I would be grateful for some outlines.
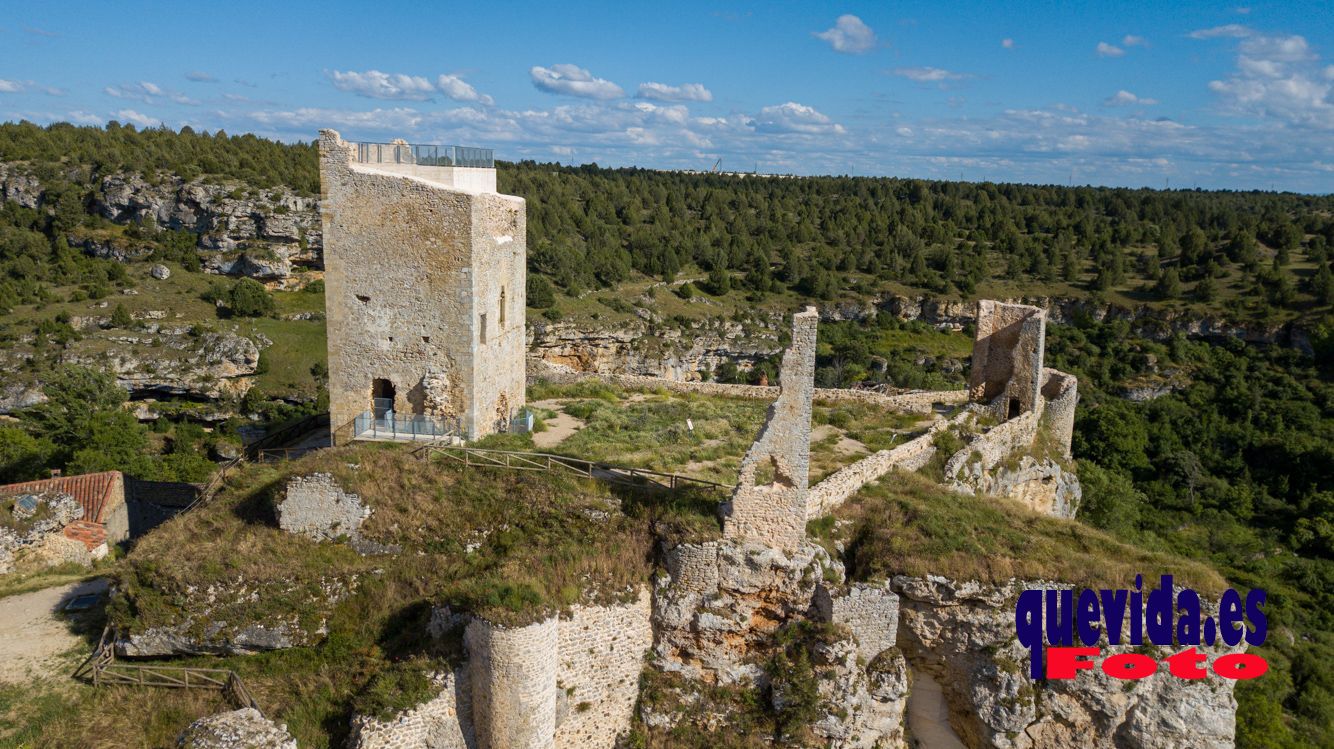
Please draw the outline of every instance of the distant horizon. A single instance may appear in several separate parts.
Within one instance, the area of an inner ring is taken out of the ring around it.
[[[311,140],[319,127],[334,127],[351,139],[482,144],[510,159],[705,172],[721,157],[724,170],[806,175],[886,176],[949,181],[1331,194],[1334,190],[1334,34],[1326,6],[1315,1],[1239,4],[1196,0],[1164,6],[963,2],[946,6],[921,2],[717,6],[688,1],[667,7],[585,2],[557,7],[534,3],[473,5],[445,11],[392,2],[371,12],[353,3],[201,5],[180,13],[138,0],[110,7],[57,1],[12,9],[0,25],[0,120],[100,124],[112,119],[137,125],[247,132],[287,142]]]

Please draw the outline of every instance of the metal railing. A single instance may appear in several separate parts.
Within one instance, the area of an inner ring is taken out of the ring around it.
[[[466,167],[475,168],[494,168],[493,149],[450,145],[362,142],[355,142],[355,162],[367,164],[406,164],[424,166]]]
[[[460,425],[458,419],[435,418],[421,414],[405,416],[396,415],[393,411],[380,412],[368,411],[355,418],[353,428],[353,438],[388,439],[438,439],[460,436]]]

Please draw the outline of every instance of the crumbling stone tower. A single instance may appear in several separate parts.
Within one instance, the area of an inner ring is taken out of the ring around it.
[[[981,404],[1001,420],[1007,420],[1040,408],[1040,391],[1043,381],[1046,312],[1038,307],[979,299],[969,385],[969,396],[971,401]]]
[[[496,174],[489,157],[470,161],[472,149],[344,142],[335,130],[320,131],[321,214],[323,226],[331,419],[336,441],[351,438],[358,430],[341,429],[362,415],[435,425],[456,423],[464,435],[475,438],[503,429],[525,403],[525,334],[526,228],[524,199],[496,193]]]
[[[814,306],[792,316],[792,345],[783,355],[780,373],[780,395],[770,408],[760,435],[741,463],[739,480],[726,513],[724,531],[725,538],[758,541],[785,551],[792,551],[804,541],[807,513],[811,422],[818,316]]]

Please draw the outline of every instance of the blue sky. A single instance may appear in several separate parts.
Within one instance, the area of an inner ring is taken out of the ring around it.
[[[708,4],[704,3],[294,3],[10,2],[0,18],[0,119],[100,123],[109,119],[310,140],[320,127],[335,127],[347,138],[491,146],[500,158],[705,169],[721,156],[724,169],[1086,184],[1334,191],[1334,10],[1328,2],[1176,3],[1045,2]]]

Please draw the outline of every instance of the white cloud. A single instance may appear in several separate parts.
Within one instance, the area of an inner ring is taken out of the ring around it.
[[[128,122],[137,125],[142,128],[155,127],[161,124],[161,120],[149,116],[132,109],[122,109],[113,113],[116,119],[123,122]]]
[[[572,64],[554,64],[550,68],[535,66],[530,69],[530,75],[533,85],[540,90],[550,93],[602,100],[608,100],[622,97],[624,93],[620,86],[608,80],[594,77],[588,70]]]
[[[203,71],[192,71],[186,74],[186,79],[193,82],[208,83],[214,83],[219,82],[217,78]]]
[[[436,89],[452,100],[466,102],[474,102],[489,106],[494,104],[494,100],[488,95],[479,94],[473,86],[465,81],[460,76],[449,74],[440,74],[436,80]]]
[[[1138,46],[1145,47],[1149,46],[1147,39],[1142,36],[1128,34],[1122,38],[1122,42],[1123,46],[1128,47]]]
[[[829,134],[842,134],[844,130],[843,126],[836,123],[830,118],[812,107],[794,102],[788,102],[783,104],[765,107],[752,119],[752,125],[757,132],[778,133]]]
[[[867,52],[874,48],[877,43],[877,38],[873,30],[858,17],[849,13],[838,17],[834,26],[827,30],[813,33],[815,37],[828,42],[835,51],[847,54],[859,54]]]
[[[97,115],[81,110],[76,110],[66,113],[66,120],[72,124],[85,125],[101,125],[105,123],[105,119]]]
[[[174,103],[189,106],[197,106],[200,102],[178,92],[168,90],[152,82],[146,81],[135,83],[104,87],[104,93],[117,98],[136,100],[150,105],[161,99],[166,99]]]
[[[0,93],[19,93],[23,91],[25,87],[21,82],[4,79],[0,79]]]
[[[1125,106],[1134,105],[1149,106],[1158,104],[1158,100],[1150,98],[1137,96],[1136,94],[1123,89],[1103,101],[1104,105],[1109,106]]]
[[[695,101],[708,102],[713,100],[713,94],[701,83],[687,83],[676,86],[655,82],[646,82],[639,85],[637,94],[638,98],[662,101]]]
[[[934,67],[901,67],[889,71],[891,75],[906,78],[921,83],[956,81],[972,77],[971,75]]]
[[[424,77],[404,74],[390,74],[375,70],[363,72],[350,71],[344,72],[334,70],[327,73],[335,88],[342,91],[370,98],[390,100],[409,100],[422,101],[430,99],[436,90],[432,83]]]
[[[1015,47],[1015,43],[1013,39],[1008,37],[1001,40],[1001,46],[1005,49],[1012,49]]]
[[[1238,115],[1258,117],[1292,125],[1334,130],[1334,77],[1329,66],[1323,66],[1305,38],[1299,35],[1261,33],[1242,26],[1232,25],[1191,33],[1195,39],[1237,38],[1236,69],[1224,80],[1212,80],[1207,86],[1218,96],[1225,111]]]
[[[1192,31],[1188,36],[1193,39],[1199,40],[1217,38],[1240,38],[1249,36],[1253,33],[1251,29],[1241,24],[1228,24],[1220,26]]]
[[[1098,55],[1102,57],[1119,57],[1124,56],[1125,50],[1109,43],[1100,41],[1096,46],[1095,50]]]
[[[376,70],[362,72],[350,71],[344,72],[335,70],[326,73],[336,89],[368,98],[387,100],[424,101],[432,100],[437,93],[455,101],[472,102],[488,105],[495,103],[491,97],[480,93],[470,84],[457,75],[440,74],[433,83],[425,77],[398,73],[386,73]]]

